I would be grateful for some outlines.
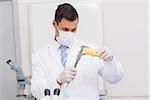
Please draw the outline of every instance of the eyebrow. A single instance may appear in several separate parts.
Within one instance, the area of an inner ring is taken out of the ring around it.
[[[77,28],[77,27],[73,29],[72,30],[78,29]]]
[[[62,28],[62,29],[66,29],[69,30],[69,28],[64,28],[66,27]],[[76,30],[77,28],[77,27],[73,29],[70,30]]]

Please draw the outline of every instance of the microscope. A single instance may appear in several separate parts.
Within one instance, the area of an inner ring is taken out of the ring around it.
[[[31,93],[27,94],[24,93],[24,91],[26,88],[26,87],[31,85],[30,78],[31,80],[31,76],[26,77],[24,74],[24,73],[21,66],[19,66],[16,64],[10,59],[7,61],[6,62],[11,68],[10,69],[16,72],[16,75],[18,86],[17,85],[18,90],[18,94],[16,95],[17,99],[22,100],[35,100],[35,99],[32,95]]]

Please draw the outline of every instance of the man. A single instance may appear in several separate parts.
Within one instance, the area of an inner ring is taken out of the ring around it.
[[[61,100],[98,100],[99,98],[99,82],[98,84],[99,75],[104,78],[107,82],[112,83],[116,83],[121,80],[123,75],[122,72],[120,63],[116,60],[116,58],[112,55],[108,49],[101,49],[100,51],[95,45],[91,44],[85,43],[77,39],[77,33],[76,33],[79,20],[78,14],[74,7],[68,3],[64,3],[64,4],[59,5],[55,13],[55,20],[53,21],[53,25],[55,29],[55,35],[54,40],[51,41],[50,44],[43,47],[35,52],[32,56],[32,72],[31,89],[32,93],[35,97],[39,99],[43,97],[44,95],[44,90],[46,89],[50,89],[52,94],[55,88],[60,88],[61,91],[60,96]],[[87,46],[94,49],[99,50],[98,53],[97,55],[102,59],[100,59],[97,57],[92,57],[87,55],[83,55],[76,67],[75,69],[74,67],[76,60],[78,54],[81,49],[81,46]]]

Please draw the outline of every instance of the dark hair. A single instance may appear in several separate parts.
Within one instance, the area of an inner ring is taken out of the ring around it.
[[[58,7],[55,12],[55,20],[57,23],[57,25],[60,21],[61,23],[62,18],[64,18],[70,21],[74,21],[74,20],[78,19],[78,14],[76,10],[71,4],[66,3],[58,5]]]

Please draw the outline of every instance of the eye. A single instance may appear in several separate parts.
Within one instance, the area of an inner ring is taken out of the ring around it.
[[[69,31],[69,29],[67,28],[63,28],[63,31]]]
[[[72,30],[72,32],[76,32],[76,28]]]

